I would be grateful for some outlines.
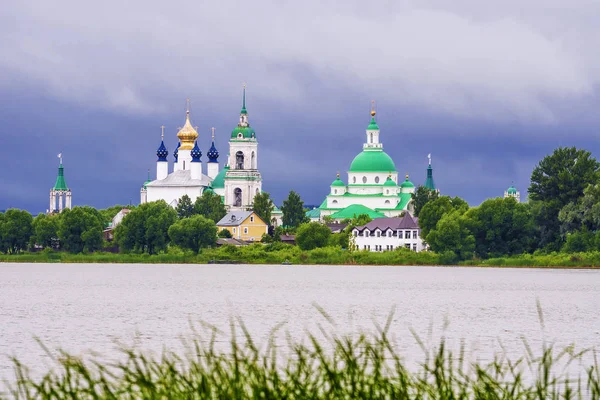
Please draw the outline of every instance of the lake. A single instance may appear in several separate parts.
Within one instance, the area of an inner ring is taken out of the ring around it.
[[[373,331],[376,324],[383,325],[390,312],[395,309],[391,329],[401,354],[411,363],[422,361],[424,356],[411,333],[411,328],[430,345],[437,345],[443,334],[454,347],[463,339],[470,357],[488,361],[500,348],[500,342],[514,358],[523,355],[522,337],[526,338],[535,350],[539,350],[544,340],[564,346],[574,343],[579,349],[597,347],[600,343],[600,270],[586,270],[430,267],[214,265],[35,264],[7,264],[0,266],[0,378],[12,377],[12,368],[7,355],[16,355],[24,362],[42,370],[47,358],[34,337],[53,349],[61,347],[78,355],[93,350],[109,357],[117,355],[117,342],[157,352],[164,347],[181,348],[181,337],[191,337],[190,322],[205,321],[227,332],[231,317],[240,316],[256,339],[265,342],[272,328],[279,324],[295,338],[301,338],[307,329],[318,334],[318,324],[339,332]],[[318,311],[315,304],[323,308],[334,320],[335,328]],[[540,323],[536,303],[538,299],[543,309],[544,325]]]

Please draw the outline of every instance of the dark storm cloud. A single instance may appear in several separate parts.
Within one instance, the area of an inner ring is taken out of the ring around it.
[[[600,13],[598,2],[548,0],[485,2],[471,0],[368,3],[360,2],[208,2],[108,1],[93,3],[67,0],[59,2],[21,1],[4,5],[0,18],[0,38],[4,44],[0,64],[0,120],[3,142],[0,152],[5,167],[0,171],[3,186],[0,209],[13,205],[36,211],[45,210],[47,193],[55,178],[56,154],[63,151],[68,184],[74,189],[74,204],[106,205],[139,201],[139,189],[149,167],[153,175],[161,124],[167,125],[167,144],[173,149],[177,127],[183,123],[184,98],[191,97],[193,121],[199,128],[202,151],[206,153],[211,125],[216,127],[218,147],[224,159],[228,134],[237,122],[242,81],[248,82],[250,122],[257,130],[265,190],[272,192],[279,203],[291,188],[299,191],[308,203],[320,203],[337,171],[344,176],[354,155],[361,151],[371,98],[378,99],[378,118],[385,148],[395,161],[400,174],[409,173],[415,184],[424,181],[427,153],[433,153],[436,180],[443,192],[465,197],[473,204],[501,193],[514,180],[524,196],[532,166],[557,145],[577,144],[594,151],[598,101],[595,89],[600,79],[599,34],[594,16]]]

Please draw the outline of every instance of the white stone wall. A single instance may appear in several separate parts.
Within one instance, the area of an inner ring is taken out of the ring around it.
[[[165,161],[157,161],[157,180],[161,180],[166,178],[168,175],[169,163]]]
[[[398,174],[395,172],[387,172],[358,172],[357,173],[351,172],[348,173],[348,185],[357,184],[383,184],[391,174],[392,180],[398,184]],[[378,178],[379,182],[376,182],[376,178]]]
[[[207,175],[211,180],[215,178],[218,175],[219,171],[219,164],[216,162],[208,162],[207,165]]]
[[[397,249],[395,248],[409,246],[411,250],[417,251],[418,252],[426,249],[420,236],[420,230],[416,229],[405,229],[397,230],[395,233],[402,232],[402,238],[392,236],[388,236],[390,231],[384,232],[379,231],[380,236],[377,236],[377,230],[373,233],[373,237],[367,229],[360,233],[355,228],[352,233],[354,243],[357,247],[358,250],[383,251]],[[410,232],[410,238],[406,238],[407,232]],[[417,237],[413,237],[415,232]]]
[[[193,203],[197,197],[201,196],[203,190],[203,186],[189,187],[175,187],[171,186],[165,187],[155,187],[147,186],[147,201],[149,202],[161,200],[165,200],[169,205],[173,205],[177,201],[184,195],[188,195],[191,199]]]
[[[339,196],[331,195],[327,197],[327,208],[345,208],[354,204],[360,204],[372,209],[381,208],[395,208],[401,199],[397,196],[391,197],[369,197]]]

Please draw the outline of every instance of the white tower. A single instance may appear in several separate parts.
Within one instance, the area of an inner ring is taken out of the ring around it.
[[[50,202],[49,213],[58,212],[62,212],[63,208],[72,209],[72,194],[71,190],[67,187],[66,182],[64,176],[64,169],[62,161],[62,153],[58,155],[59,161],[58,175],[54,187],[50,190],[50,194],[49,198]]]
[[[230,149],[230,153],[228,163],[230,167],[225,176],[225,205],[230,210],[245,210],[252,207],[255,195],[262,191],[262,180],[261,175],[258,169],[257,156],[258,144],[254,129],[250,127],[248,120],[248,115],[245,104],[246,96],[246,88],[244,84],[243,95],[243,104],[238,125],[232,132],[229,143]]]
[[[207,154],[208,159],[207,168],[207,176],[212,180],[218,175],[219,171],[219,167],[218,160],[219,154],[215,146],[215,129],[216,128],[212,127],[212,144]]]
[[[161,180],[165,179],[168,175],[168,159],[167,161],[168,152],[164,144],[164,126],[161,126],[162,133],[161,134],[161,143],[157,151],[157,175],[156,173],[157,180]]]

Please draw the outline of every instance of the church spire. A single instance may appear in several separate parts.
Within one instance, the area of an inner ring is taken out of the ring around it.
[[[435,191],[436,189],[433,177],[433,173],[431,161],[431,154],[428,154],[428,160],[427,177],[424,186],[429,189]]]
[[[246,115],[247,114],[246,105],[246,83],[243,83],[243,101],[242,108],[240,112],[240,114]]]

